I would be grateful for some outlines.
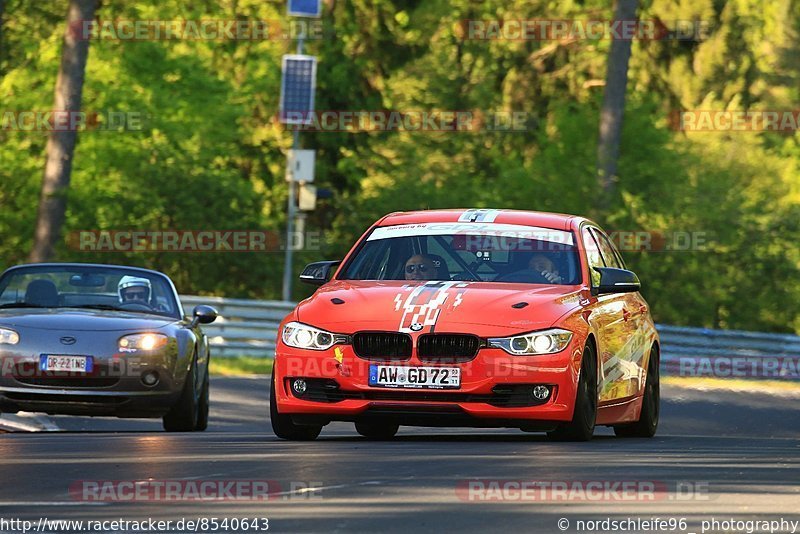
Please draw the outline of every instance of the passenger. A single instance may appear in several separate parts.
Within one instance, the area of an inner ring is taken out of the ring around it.
[[[433,259],[424,255],[415,255],[407,260],[404,270],[405,280],[438,280],[438,269],[435,264]]]

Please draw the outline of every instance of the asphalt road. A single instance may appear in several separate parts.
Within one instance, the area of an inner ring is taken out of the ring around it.
[[[402,428],[394,442],[371,442],[359,437],[348,424],[329,425],[315,443],[294,443],[277,440],[268,427],[268,379],[217,379],[212,380],[212,420],[209,431],[198,434],[163,434],[157,421],[54,417],[46,421],[64,432],[16,433],[0,435],[0,532],[20,532],[20,527],[2,521],[51,519],[127,521],[227,518],[267,518],[272,532],[497,532],[701,532],[702,521],[800,521],[800,399],[738,392],[699,392],[665,386],[659,435],[652,440],[614,438],[607,429],[599,429],[592,443],[549,443],[543,435],[509,431]],[[160,483],[180,482],[182,495],[190,496],[192,486],[207,481],[255,481],[260,490],[269,487],[270,500],[168,501],[161,497],[131,502],[93,501],[92,497],[126,497],[119,482],[147,480],[151,498]],[[769,532],[755,523],[717,524],[705,532],[742,532],[726,526]],[[585,523],[607,519],[662,519],[665,523],[610,525]],[[105,532],[133,532],[130,527],[108,524]],[[256,531],[229,524],[228,532]],[[793,532],[779,524],[777,532]]]

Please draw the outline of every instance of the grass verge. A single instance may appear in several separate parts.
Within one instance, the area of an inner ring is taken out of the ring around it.
[[[267,375],[271,373],[273,362],[273,358],[245,356],[233,356],[231,357],[212,357],[210,365],[211,376],[237,376],[260,375]]]
[[[736,391],[752,391],[755,387],[758,391],[765,392],[800,394],[800,382],[789,380],[753,380],[733,378],[687,377],[678,377],[662,376],[661,381],[664,384],[700,390],[707,389],[707,390],[722,389]]]

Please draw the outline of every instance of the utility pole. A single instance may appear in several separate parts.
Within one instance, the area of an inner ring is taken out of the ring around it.
[[[284,55],[282,63],[282,78],[280,112],[281,123],[293,126],[293,138],[292,149],[288,159],[286,177],[288,181],[287,215],[286,245],[282,289],[282,300],[292,301],[293,259],[295,220],[298,214],[296,188],[298,182],[313,181],[313,156],[310,170],[305,165],[301,174],[299,153],[307,151],[300,151],[300,126],[310,123],[314,107],[314,95],[316,83],[316,57],[303,55],[305,32],[301,31],[297,37],[296,55]],[[288,0],[288,15],[293,16],[319,18],[321,11],[321,0]],[[312,178],[307,178],[309,170]]]

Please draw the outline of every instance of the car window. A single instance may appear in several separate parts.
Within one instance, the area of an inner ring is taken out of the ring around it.
[[[583,244],[586,251],[587,260],[589,267],[592,286],[599,286],[600,280],[600,273],[593,268],[598,267],[604,267],[605,265],[601,256],[599,247],[589,227],[584,227],[582,231]]]
[[[144,296],[139,306],[126,306],[128,311],[180,317],[180,311],[171,286],[164,276],[148,272],[127,270],[121,267],[54,265],[33,265],[29,267],[10,270],[0,278],[0,306],[7,308],[18,306],[30,306],[54,308],[87,307],[117,308],[124,304],[135,304],[139,301],[124,302],[122,293],[138,292]]]
[[[580,283],[581,276],[577,250],[572,233],[559,230],[519,225],[459,223],[423,223],[376,228],[359,247],[342,272],[341,278],[353,280],[423,280],[527,283],[557,285],[572,285]]]
[[[619,269],[623,268],[619,261],[615,252],[613,246],[607,236],[601,231],[593,227],[592,231],[596,238],[605,264],[605,266]]]

